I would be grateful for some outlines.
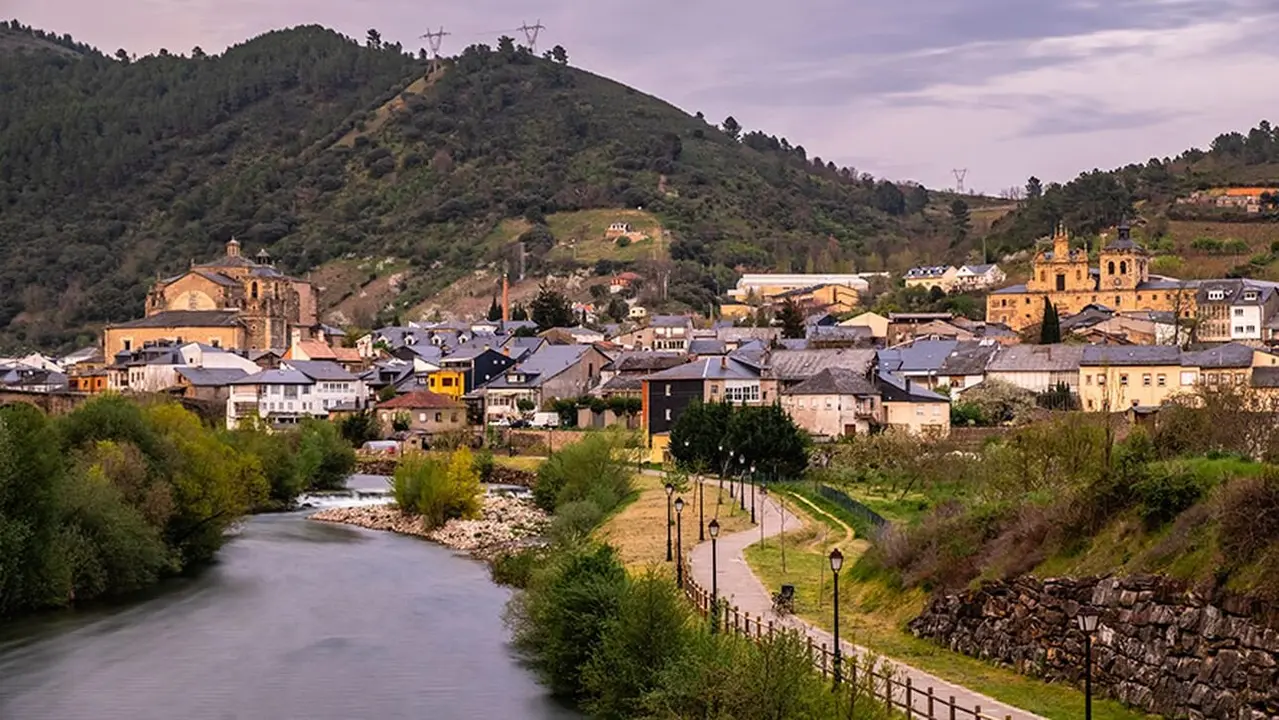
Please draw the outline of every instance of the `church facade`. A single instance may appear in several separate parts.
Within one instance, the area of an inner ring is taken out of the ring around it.
[[[200,342],[232,350],[286,349],[295,341],[313,339],[318,329],[318,294],[310,282],[285,275],[276,269],[264,249],[252,260],[242,255],[240,243],[234,238],[227,243],[225,255],[211,262],[192,265],[188,272],[156,282],[147,295],[144,318],[107,327],[104,336],[104,354],[109,359],[122,350],[138,349],[148,344],[169,341]]]
[[[1128,225],[1121,225],[1114,240],[1105,245],[1100,252],[1098,268],[1092,268],[1085,248],[1072,248],[1069,235],[1064,228],[1058,227],[1052,239],[1052,249],[1038,252],[1032,262],[1032,274],[1027,283],[994,291],[987,298],[987,321],[1002,323],[1019,332],[1042,321],[1045,298],[1053,304],[1061,317],[1077,313],[1090,304],[1104,305],[1117,312],[1150,310],[1174,312],[1185,318],[1194,318],[1197,283],[1149,275],[1149,253],[1132,239]]]

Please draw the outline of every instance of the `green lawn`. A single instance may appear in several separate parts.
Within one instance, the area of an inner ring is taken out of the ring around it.
[[[860,539],[839,546],[846,557],[841,589],[841,635],[858,644],[994,698],[1048,718],[1079,718],[1083,715],[1084,699],[1082,692],[1062,684],[1046,683],[992,664],[949,651],[939,645],[914,637],[904,630],[905,624],[922,611],[928,597],[920,588],[905,590],[892,587],[883,575],[866,572],[865,565],[857,566],[858,560],[869,547],[869,542]],[[808,512],[804,528],[788,533],[785,542],[786,570],[782,570],[782,544],[771,537],[763,547],[753,546],[746,551],[747,562],[769,589],[785,583],[796,585],[796,614],[830,631],[832,624],[832,580],[827,558],[830,548],[845,536],[844,527],[833,519]],[[1147,716],[1113,701],[1094,698],[1093,713],[1098,720],[1133,720]],[[800,504],[800,515],[810,509]]]

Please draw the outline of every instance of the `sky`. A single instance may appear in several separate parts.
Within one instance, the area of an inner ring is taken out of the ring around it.
[[[317,23],[361,39],[370,27],[411,49],[427,45],[420,34],[444,26],[444,54],[506,34],[522,39],[518,26],[542,21],[538,50],[559,44],[567,48],[572,65],[618,80],[717,122],[730,114],[745,128],[785,137],[815,156],[893,180],[914,180],[936,188],[956,187],[954,170],[967,169],[965,187],[993,194],[1037,176],[1046,181],[1067,181],[1083,171],[1172,156],[1190,147],[1207,147],[1218,133],[1253,127],[1279,103],[1279,0],[896,0],[872,3],[859,0],[541,0],[172,0],[0,0],[0,15],[74,37],[109,53],[120,47],[141,55],[164,48],[185,54],[198,45],[211,54],[271,29]]]

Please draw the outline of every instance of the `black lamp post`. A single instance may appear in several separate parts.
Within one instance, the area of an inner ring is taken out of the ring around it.
[[[671,531],[672,519],[672,507],[671,503],[674,487],[670,482],[665,485],[665,490],[667,497],[667,518],[666,561],[669,562],[673,560]]]
[[[720,527],[717,519],[712,519],[708,526],[708,531],[711,537],[712,555],[712,576],[711,599],[711,610],[710,614],[711,622],[711,634],[718,633],[718,614],[719,610],[717,588],[717,540],[720,531]]]
[[[717,504],[722,504],[722,492],[724,488],[724,478],[731,463],[734,453],[730,450],[726,458],[723,463],[719,479],[719,489],[721,496],[717,500]],[[719,452],[722,456],[724,452],[724,447],[722,444],[718,446]],[[734,490],[730,481],[730,499]]]
[[[757,479],[755,475],[756,467],[753,463],[750,467],[750,472],[752,495],[751,518],[752,524],[756,523],[756,495]]]
[[[830,553],[829,560],[833,575],[834,615],[834,643],[833,676],[834,685],[838,686],[841,682],[841,647],[839,637],[839,600],[838,579],[843,560],[843,556],[839,549],[835,548]]]
[[[695,464],[695,475],[698,486],[696,489],[699,507],[699,517],[698,538],[699,542],[705,541],[704,500],[704,483],[701,477],[702,463],[700,457]],[[687,451],[690,447],[690,441],[686,439],[683,444]]]
[[[682,526],[682,511],[684,507],[684,502],[681,496],[675,499],[674,504],[676,515],[676,541],[677,573],[677,587],[683,589]]]
[[[739,456],[739,462],[742,466],[738,472],[739,488],[740,504],[740,508],[744,513],[745,509],[745,492],[746,472],[745,467],[746,459],[744,455]]]
[[[1077,615],[1078,626],[1085,636],[1085,720],[1091,720],[1091,697],[1092,693],[1091,684],[1092,667],[1091,646],[1091,637],[1098,627],[1099,615],[1091,613]]]

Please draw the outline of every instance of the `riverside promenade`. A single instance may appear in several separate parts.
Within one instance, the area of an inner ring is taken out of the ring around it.
[[[778,626],[797,629],[811,636],[815,642],[834,647],[831,634],[793,615],[777,615],[772,610],[772,590],[765,588],[745,561],[744,549],[760,540],[761,532],[757,527],[721,536],[718,540],[718,596],[753,617]],[[980,707],[980,717],[998,720],[1045,720],[1039,716],[997,701],[984,695],[946,681],[894,659],[879,657],[891,664],[894,676],[904,684],[908,678],[914,691],[909,701],[915,716],[929,719],[929,700],[925,693],[931,687],[935,698],[953,699],[954,705],[969,710],[955,715],[935,704],[932,718],[973,718]],[[689,565],[695,582],[708,591],[712,586],[711,541],[707,541],[694,546],[689,553]],[[771,538],[781,531],[783,509],[776,500],[769,498],[762,505],[763,536]],[[841,641],[842,654],[848,659],[871,653],[867,649]],[[801,526],[801,520],[786,510],[786,525],[793,529]],[[894,693],[895,701],[905,706],[907,693],[904,687]]]

